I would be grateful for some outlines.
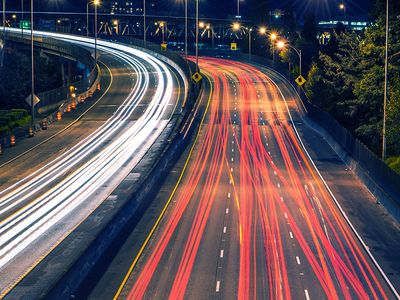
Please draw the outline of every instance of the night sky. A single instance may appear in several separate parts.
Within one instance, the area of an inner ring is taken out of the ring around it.
[[[318,19],[326,18],[340,14],[338,8],[338,4],[343,1],[337,0],[266,0],[270,10],[280,8],[285,10],[290,9],[294,9],[299,20],[308,12],[314,12]],[[206,18],[229,18],[236,15],[237,0],[200,0],[200,6],[201,14]],[[40,0],[40,11],[85,11],[86,4],[86,0]],[[184,0],[147,0],[147,3],[156,2],[163,15],[178,15],[183,8]],[[372,0],[345,0],[349,15],[358,15],[367,14],[370,10]],[[7,0],[8,9],[19,9],[20,0]],[[246,18],[246,5],[250,0],[241,0],[241,5],[242,13]],[[195,0],[189,0],[190,10],[194,13]],[[137,3],[142,3],[142,0],[128,0]],[[35,10],[39,4],[39,0],[35,0]],[[26,7],[28,7],[28,0],[24,0]]]

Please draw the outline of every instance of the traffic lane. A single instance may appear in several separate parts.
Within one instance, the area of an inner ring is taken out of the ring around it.
[[[185,186],[189,186],[189,191],[183,188],[179,190],[161,223],[151,240],[150,244],[146,247],[146,251],[139,261],[122,294],[121,297],[126,297],[132,289],[132,287],[137,281],[136,277],[141,276],[141,280],[145,285],[146,295],[156,295],[158,293],[168,294],[173,284],[174,278],[170,276],[174,269],[176,274],[179,263],[179,259],[182,255],[189,233],[191,224],[197,213],[198,206],[205,201],[201,197],[191,201],[190,194],[195,193],[198,195],[202,195],[202,189],[207,181],[207,176],[203,176],[202,172],[197,169],[199,167],[203,170],[207,168],[215,167],[207,158],[210,154],[212,147],[216,141],[213,139],[217,125],[209,126],[199,132],[199,141],[206,139],[207,142],[197,142],[193,154],[202,156],[193,161],[205,161],[200,166],[197,164],[190,164],[187,172],[185,172],[184,182],[188,180],[194,180],[198,183],[188,185],[181,183]],[[161,254],[156,257],[152,268],[142,267],[142,263],[147,265],[148,261],[147,255],[152,256],[154,251],[153,246]],[[154,268],[157,268],[157,274],[160,279],[155,282],[153,288],[153,279],[146,277],[154,274]],[[215,113],[211,121],[208,114],[204,124],[216,121]],[[165,265],[168,266],[169,272],[162,276]],[[168,238],[168,246],[158,244],[163,241]],[[183,221],[178,224],[170,224],[178,219]],[[203,145],[207,145],[207,150],[203,151]],[[175,263],[170,257],[177,257]],[[162,284],[166,288],[159,288]],[[191,176],[196,173],[200,176]],[[180,233],[182,234],[175,234],[175,230]],[[150,288],[146,288],[150,283]],[[164,252],[166,255],[161,257]],[[210,105],[214,107],[215,103]],[[151,268],[152,274],[149,273]],[[207,182],[207,186],[211,183]],[[175,236],[172,239],[171,235]]]
[[[40,244],[40,247],[35,248],[37,249],[41,248],[40,249],[44,250],[50,246],[46,246],[48,245],[52,245],[57,242],[59,236],[55,234],[49,236],[48,232],[41,237],[41,238],[37,240],[36,244]],[[71,219],[68,223],[69,227],[65,226],[66,227],[60,226],[56,226],[52,228],[52,232],[57,231],[57,230],[61,232],[61,231],[66,232],[64,231],[70,232],[66,229],[71,228],[73,222]],[[91,200],[91,204],[86,207],[85,209],[86,213],[89,213],[95,209],[97,205],[92,202]],[[78,214],[75,215],[76,218],[80,218],[84,217],[84,212],[80,210]],[[29,260],[35,259],[35,257],[33,257],[29,256]],[[19,262],[18,266],[19,268],[21,264]],[[43,241],[43,244],[39,242],[39,241]],[[114,181],[113,185],[117,184]],[[151,142],[150,139],[148,142],[152,143]],[[21,268],[23,268],[22,265]]]
[[[24,156],[1,168],[0,185],[0,192],[20,181],[44,166],[52,163],[54,157],[58,157],[81,141],[84,140],[108,120],[122,102],[121,96],[126,97],[130,92],[133,82],[135,78],[125,76],[130,70],[123,61],[117,59],[108,54],[104,54],[102,58],[110,70],[112,78],[112,83],[108,91],[100,101],[75,124],[54,138],[30,152]],[[74,121],[81,111],[70,115],[64,113],[63,120],[60,125],[56,122],[57,129]],[[20,205],[0,216],[3,219],[20,209],[24,204]],[[64,177],[68,175],[71,171],[66,171]],[[27,144],[35,140],[26,140]],[[84,163],[77,164],[77,168]]]
[[[128,237],[124,240],[122,245],[115,256],[102,274],[99,274],[99,278],[92,290],[87,291],[85,286],[85,293],[83,297],[91,299],[98,299],[103,297],[108,298],[113,298],[117,292],[125,276],[128,272],[131,263],[135,258],[139,252],[153,226],[162,212],[172,191],[180,179],[180,176],[186,165],[186,161],[190,155],[192,147],[188,147],[167,178],[149,207],[140,219]],[[200,119],[202,110],[206,108],[209,98],[206,91],[199,100],[194,109],[196,112],[193,118]],[[175,201],[171,201],[171,207],[175,205]],[[132,284],[131,280],[128,280],[127,286]],[[197,137],[193,136],[192,141]],[[127,293],[124,289],[123,293]],[[170,213],[168,208],[167,213]],[[200,136],[203,134],[200,132]]]
[[[55,283],[62,281],[65,275],[65,270],[73,271],[76,260],[91,247],[92,243],[103,234],[105,228],[126,204],[130,201],[132,196],[140,186],[140,183],[158,160],[158,156],[162,153],[165,146],[169,143],[169,139],[174,133],[174,127],[180,117],[175,117],[152,145],[138,165],[137,164],[132,171],[129,165],[126,166],[130,173],[112,194],[92,213],[88,216],[79,217],[78,214],[85,214],[84,210],[78,208],[76,212],[72,212],[73,217],[83,221],[71,234],[68,234],[67,238],[62,237],[57,243],[57,248],[48,255],[25,277],[18,284],[7,296],[7,298],[19,298],[21,295],[32,298],[40,298],[49,293],[52,289]],[[83,291],[79,289],[72,294],[78,298],[87,298],[92,283],[86,281],[92,279],[90,274],[82,284]],[[68,230],[71,222],[70,217],[60,221],[55,227],[61,227],[64,231]],[[175,94],[180,104],[184,101],[185,93],[178,93]],[[89,205],[84,206],[86,211],[89,209],[93,201],[90,201]],[[94,272],[98,272],[96,264]],[[33,246],[38,251],[39,247]],[[36,280],[41,281],[33,284]]]
[[[397,224],[382,206],[376,205],[376,200],[354,173],[338,156],[319,132],[314,129],[315,124],[306,117],[305,119],[302,113],[297,107],[300,103],[294,100],[295,93],[293,89],[287,86],[284,80],[269,70],[264,70],[274,79],[281,89],[288,102],[292,116],[295,121],[296,127],[306,147],[322,175],[346,214],[378,262],[395,287],[400,288],[400,283],[399,276],[400,272],[399,257],[398,252],[393,250],[400,246],[400,238],[398,234],[399,230]]]
[[[324,229],[329,241],[326,245],[324,256],[329,256],[334,248],[334,250],[337,256],[336,259],[340,256],[347,263],[356,269],[353,273],[355,277],[349,285],[353,285],[352,295],[354,298],[356,290],[361,290],[361,284],[371,297],[376,291],[379,295],[380,284],[386,286],[384,282],[377,283],[375,277],[380,277],[376,270],[370,261],[368,262],[364,261],[366,254],[359,250],[362,248],[352,233],[343,221],[342,217],[338,211],[332,200],[323,187],[323,183],[313,173],[314,169],[308,168],[306,173],[304,167],[305,157],[295,159],[292,163],[296,166],[296,160],[301,163],[296,167],[296,172],[302,175],[303,181],[299,182],[297,189],[304,187],[306,193],[311,203],[311,208],[317,212],[318,216],[318,224],[314,224],[314,228],[320,227]],[[339,269],[331,264],[334,262],[327,259],[330,266],[331,275],[337,290],[346,292],[347,287],[339,284],[337,276],[344,276],[337,273]],[[304,220],[307,218],[313,218],[312,214],[308,214],[311,210],[308,210],[304,207],[293,207],[292,210],[296,211],[300,210]],[[293,134],[291,127],[285,121],[280,128],[288,135]],[[296,148],[293,144],[297,143],[297,138],[293,136],[292,141],[288,138],[286,146],[289,150]],[[313,232],[313,228],[303,228],[302,233]],[[339,234],[344,241],[335,241],[335,234]],[[375,285],[373,290],[369,291],[369,284]],[[385,294],[390,296],[390,292],[386,287]],[[329,250],[330,244],[334,245],[332,250]],[[363,267],[357,268],[360,264],[359,259]],[[299,157],[299,154],[294,153],[295,157]],[[346,279],[350,281],[349,277],[345,275]],[[301,149],[298,144],[296,149]],[[300,159],[304,160],[302,165]],[[329,226],[337,227],[331,229]],[[310,245],[313,244],[310,238]],[[372,266],[372,271],[368,269]]]
[[[89,111],[81,120],[53,139],[50,140],[33,151],[21,158],[2,168],[1,177],[2,184],[0,190],[3,190],[17,181],[31,174],[39,168],[44,165],[51,162],[53,158],[59,156],[78,142],[88,136],[106,121],[109,116],[103,113],[101,118],[98,122],[88,121],[92,116]],[[116,59],[108,55],[103,56],[105,64],[109,66],[115,76],[108,92],[98,103],[100,105],[104,103],[115,103],[115,98],[114,93],[120,94],[120,89],[128,90],[132,83],[131,79],[119,76],[120,70],[128,70],[123,62]],[[18,276],[24,272],[26,268],[30,263],[26,264],[26,260],[32,261],[36,261],[43,252],[47,246],[41,245],[33,254],[31,250],[24,260],[11,264],[6,268],[1,270],[10,275],[1,279],[1,287],[9,286]],[[61,126],[65,126],[73,121],[73,117],[65,114]],[[9,216],[24,205],[20,206],[16,207],[7,214],[2,216],[3,221],[8,214]],[[51,233],[43,237],[50,241],[55,240]],[[89,126],[90,123],[94,125]]]

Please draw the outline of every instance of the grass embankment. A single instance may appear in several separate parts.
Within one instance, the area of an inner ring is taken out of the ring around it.
[[[15,128],[24,126],[30,123],[31,119],[31,118],[28,114],[27,110],[21,109],[14,109],[9,111],[5,110],[0,110],[0,134],[3,134],[10,131]]]

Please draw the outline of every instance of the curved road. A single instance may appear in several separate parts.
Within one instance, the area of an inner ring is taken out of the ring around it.
[[[100,205],[137,164],[167,125],[186,92],[186,82],[165,63],[144,52],[116,44],[102,41],[98,43],[98,51],[102,53],[102,59],[111,73],[111,85],[103,98],[83,119],[56,138],[43,145],[38,149],[1,168],[0,184],[0,273],[8,275],[0,277],[0,291],[4,294],[96,208]],[[74,36],[37,32],[37,34],[61,39],[93,48],[93,40]]]
[[[314,299],[393,299],[394,295],[388,283],[382,275],[346,220],[334,198],[326,187],[296,131],[291,113],[298,110],[293,94],[286,98],[276,83],[268,75],[249,65],[219,59],[205,58],[200,60],[201,68],[206,76],[206,90],[210,92],[208,111],[178,183],[171,197],[167,211],[145,245],[142,255],[137,255],[135,242],[145,238],[138,233],[126,243],[131,245],[131,266],[128,271],[127,261],[116,258],[114,262],[127,272],[114,298],[130,299]],[[91,297],[95,298],[104,290],[115,288],[111,279],[108,287],[98,285]],[[129,246],[124,246],[122,256],[129,257]],[[110,268],[115,278],[119,278],[115,266]],[[162,189],[171,191],[172,187],[167,185]]]

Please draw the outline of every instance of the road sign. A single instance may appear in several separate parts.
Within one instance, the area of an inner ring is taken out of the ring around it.
[[[301,76],[297,77],[295,81],[296,81],[296,82],[300,87],[306,83],[306,81],[303,76],[299,75]]]
[[[197,83],[202,80],[202,76],[199,72],[195,72],[197,73],[193,74],[192,79]]]
[[[33,106],[36,106],[40,101],[41,100],[37,97],[38,96],[34,94],[33,101]],[[31,105],[31,93],[25,100],[28,104],[30,107]]]
[[[237,43],[236,42],[232,42],[231,45],[231,50],[233,51],[237,51]]]
[[[161,50],[166,51],[167,49],[167,44],[166,43],[162,43],[161,46]]]

